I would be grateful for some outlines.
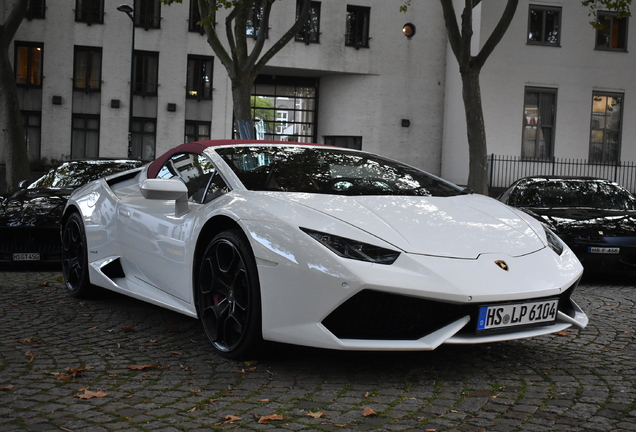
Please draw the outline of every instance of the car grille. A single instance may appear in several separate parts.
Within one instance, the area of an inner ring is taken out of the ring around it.
[[[418,339],[470,313],[475,308],[471,305],[464,306],[370,290],[363,290],[344,303],[323,320],[322,324],[338,338],[349,339],[400,340],[411,340]]]
[[[14,253],[40,253],[41,261],[61,261],[61,245],[60,232],[59,228],[51,227],[42,228],[38,227],[0,227],[0,262],[11,262]]]
[[[475,333],[478,312],[482,304],[453,304],[370,290],[363,290],[345,302],[322,321],[323,325],[337,337],[341,339],[394,340],[415,340],[425,336],[467,315],[471,315],[471,322],[461,331]],[[571,294],[578,282],[560,295],[559,310],[571,317],[575,314],[570,298]]]

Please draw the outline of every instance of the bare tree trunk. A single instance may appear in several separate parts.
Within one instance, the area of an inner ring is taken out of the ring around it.
[[[488,190],[487,145],[485,131],[485,127],[483,111],[481,100],[479,77],[479,70],[470,70],[462,73],[463,96],[467,126],[467,132],[469,148],[469,167],[468,188],[477,193],[488,195]]]
[[[9,46],[22,20],[26,14],[29,0],[17,0],[6,21],[0,25],[0,123],[1,127],[0,131],[1,137],[0,142],[4,147],[4,154],[6,166],[6,175],[7,191],[12,192],[17,190],[19,181],[30,178],[28,155],[22,118],[14,75],[9,59]]]
[[[247,85],[236,83],[237,85],[232,87],[232,92],[234,109],[234,113],[237,125],[236,124],[240,139],[255,139],[254,124],[253,117],[251,111],[251,84]]]

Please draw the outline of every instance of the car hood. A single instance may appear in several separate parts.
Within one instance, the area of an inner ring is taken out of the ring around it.
[[[0,226],[55,226],[59,225],[66,203],[73,189],[25,189],[15,193],[14,195],[3,201],[0,207]]]
[[[578,208],[556,208],[544,209],[530,208],[529,211],[541,217],[552,226],[559,235],[564,237],[576,235],[593,236],[601,235],[610,236],[636,236],[636,211],[596,209]]]
[[[501,253],[513,256],[525,255],[546,247],[530,225],[513,210],[497,201],[480,195],[464,195],[453,197],[381,196],[362,196],[348,197],[329,195],[299,194],[287,194],[287,199],[331,216],[367,232],[409,253],[458,258],[473,259],[484,253]]]

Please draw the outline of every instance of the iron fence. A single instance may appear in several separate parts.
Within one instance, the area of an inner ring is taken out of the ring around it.
[[[621,162],[614,164],[601,164],[591,163],[583,159],[553,158],[549,160],[526,160],[516,156],[504,156],[492,154],[489,158],[489,183],[491,190],[503,190],[516,180],[523,177],[532,176],[555,175],[553,176],[597,177],[615,181],[636,194],[636,162]]]

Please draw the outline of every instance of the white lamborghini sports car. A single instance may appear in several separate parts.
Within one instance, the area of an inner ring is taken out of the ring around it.
[[[469,344],[526,338],[586,326],[589,319],[571,298],[582,274],[582,266],[567,246],[538,221],[495,200],[468,191],[410,166],[369,153],[329,146],[255,141],[224,140],[189,143],[176,147],[144,167],[99,179],[73,192],[62,220],[63,270],[66,285],[72,296],[86,296],[96,285],[200,319],[215,351],[228,358],[243,358],[256,354],[263,340],[343,350],[432,350],[444,343]]]

